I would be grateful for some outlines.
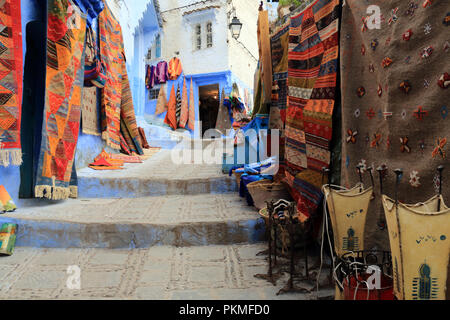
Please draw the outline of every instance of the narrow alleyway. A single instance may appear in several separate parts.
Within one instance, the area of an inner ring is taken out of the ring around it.
[[[257,211],[238,196],[235,179],[221,173],[220,165],[175,165],[170,159],[170,151],[163,150],[142,164],[126,164],[126,170],[106,173],[101,177],[91,169],[80,170],[79,175],[82,193],[80,199],[55,203],[39,200],[40,206],[36,206],[37,200],[30,201],[29,206],[2,217],[19,225],[18,247],[13,256],[0,259],[0,299],[28,298],[83,299],[91,298],[156,299],[316,299],[316,293],[275,295],[288,279],[287,272],[275,287],[267,281],[254,278],[255,274],[268,272],[265,257],[256,255],[267,248],[264,238],[264,223],[259,217]],[[81,290],[71,290],[67,288],[67,268],[74,265],[79,267],[81,272]],[[335,292],[329,289],[320,292],[320,297],[331,297]],[[313,288],[313,284],[308,284],[308,288]]]

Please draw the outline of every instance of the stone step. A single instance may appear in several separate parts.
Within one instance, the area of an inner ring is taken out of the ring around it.
[[[278,291],[287,283],[289,276],[286,271],[275,286],[269,282],[253,275],[267,273],[267,262],[264,256],[256,255],[267,248],[266,243],[249,245],[183,247],[163,246],[146,249],[120,250],[96,249],[51,249],[17,248],[13,256],[0,258],[0,300],[21,299],[45,299],[80,300],[105,299],[184,300],[313,300],[334,296],[334,288],[326,287],[326,277],[330,272],[326,269],[322,269],[320,292],[315,291],[314,280],[295,284],[310,289],[312,293],[292,293],[277,295]],[[75,281],[68,281],[74,272],[66,272],[78,268],[80,277],[79,288],[69,288]],[[316,264],[317,257],[310,256],[310,267]],[[302,271],[302,265],[300,261],[297,270]],[[281,261],[287,268],[288,261]]]
[[[220,164],[209,165],[203,164],[175,164],[171,157],[172,150],[162,150],[142,164],[125,164],[125,170],[107,171],[96,171],[90,168],[85,168],[78,171],[78,184],[79,196],[82,198],[114,198],[118,197],[127,198],[133,198],[150,196],[181,195],[212,194],[237,192],[237,186],[234,178],[222,173]]]
[[[144,248],[161,245],[182,246],[215,245],[224,245],[242,243],[254,243],[264,240],[265,227],[256,210],[235,194],[216,194],[218,195],[170,196],[160,196],[129,199],[77,199],[54,203],[41,200],[30,200],[16,212],[0,216],[0,223],[17,223],[19,227],[17,238],[17,246],[28,247],[55,248]]]

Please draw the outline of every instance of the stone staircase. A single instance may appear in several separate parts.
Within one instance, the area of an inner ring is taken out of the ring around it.
[[[175,164],[171,157],[172,150],[164,149],[141,164],[125,164],[126,170],[110,171],[96,171],[86,167],[78,171],[78,179],[79,199],[56,202],[39,199],[24,201],[18,211],[2,216],[2,221],[17,223],[19,227],[17,246],[47,248],[105,248],[109,249],[128,248],[146,248],[159,245],[173,246],[226,245],[245,243],[250,244],[260,242],[264,237],[264,224],[255,208],[249,207],[245,201],[238,196],[235,178],[221,173],[221,164]],[[203,149],[216,141],[206,140],[198,144]]]

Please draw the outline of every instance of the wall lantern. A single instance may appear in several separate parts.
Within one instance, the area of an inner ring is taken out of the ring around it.
[[[237,40],[239,37],[241,32],[242,26],[243,25],[237,17],[235,16],[229,26],[230,29],[232,34],[233,38]]]

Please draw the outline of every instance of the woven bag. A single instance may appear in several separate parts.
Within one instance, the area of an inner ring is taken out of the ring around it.
[[[254,182],[248,184],[247,188],[254,202],[255,207],[259,210],[266,207],[266,202],[269,202],[273,200],[277,201],[281,199],[290,199],[291,197],[287,189],[283,183],[279,182],[273,182],[270,180],[262,180]]]

